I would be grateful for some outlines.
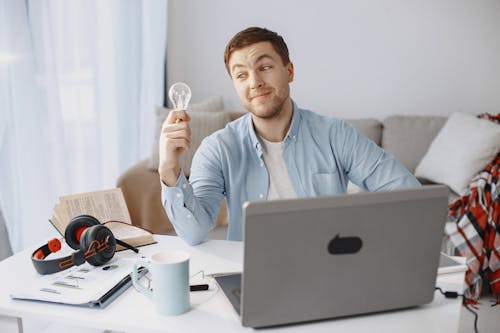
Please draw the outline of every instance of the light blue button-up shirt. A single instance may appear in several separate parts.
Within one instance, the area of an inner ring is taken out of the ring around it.
[[[214,226],[222,198],[226,197],[229,215],[227,240],[242,240],[242,206],[245,201],[265,200],[268,192],[269,176],[264,162],[262,148],[254,129],[250,113],[230,123],[224,128],[205,138],[193,158],[189,182],[182,171],[175,185],[171,188],[162,183],[162,201],[168,216],[178,235],[189,244],[194,245],[204,241]],[[299,108],[293,102],[293,114],[290,128],[284,139],[284,158],[293,187],[298,197],[321,196],[345,193],[349,180],[365,190],[374,191],[419,187],[420,183],[401,163],[355,129],[343,121],[330,116],[321,115]]]

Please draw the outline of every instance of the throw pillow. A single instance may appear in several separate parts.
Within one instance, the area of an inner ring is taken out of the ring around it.
[[[416,168],[415,175],[439,183],[445,184],[458,194],[464,195],[472,178],[480,172],[496,155],[500,150],[500,126],[486,119],[478,119],[474,115],[459,113],[454,113],[449,118],[430,146],[428,150]]]
[[[228,112],[223,111],[222,97],[218,97],[203,102],[192,104],[188,109],[188,113],[191,118],[191,149],[187,152],[183,153],[181,160],[181,165],[187,177],[188,176],[194,154],[203,139],[210,134],[224,127],[229,122],[230,117]],[[154,141],[148,168],[151,170],[158,170],[159,158],[158,153],[161,129],[165,120],[171,110],[161,107],[156,107],[156,124]]]
[[[189,177],[192,160],[196,151],[199,147],[203,139],[218,130],[224,128],[226,124],[231,120],[228,112],[223,111],[221,112],[194,112],[190,113],[191,121],[190,119],[191,133],[191,147],[189,151],[183,153],[181,159],[181,166],[187,177]]]
[[[157,105],[155,110],[156,116],[155,129],[153,145],[151,153],[149,160],[148,168],[151,170],[157,170],[159,162],[158,158],[159,158],[158,154],[160,133],[163,123],[167,117],[170,109],[158,106]],[[218,112],[224,109],[222,96],[218,96],[198,103],[189,104],[188,113],[203,112]]]
[[[201,102],[189,104],[188,111],[195,112],[215,112],[223,110],[224,107],[223,100],[222,96],[218,96]]]

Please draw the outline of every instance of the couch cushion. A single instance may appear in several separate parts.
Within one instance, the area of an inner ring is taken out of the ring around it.
[[[222,96],[215,96],[217,97],[210,98],[206,100],[196,103],[191,103],[188,107],[188,111],[195,112],[216,112],[220,111],[224,109],[223,99]]]
[[[417,165],[426,152],[429,146],[440,130],[446,121],[446,117],[436,116],[400,116],[390,116],[383,121],[382,148],[398,159],[410,172],[414,173]]]
[[[190,117],[191,137],[191,146],[189,151],[183,153],[181,159],[181,166],[186,175],[189,176],[192,159],[196,151],[205,137],[222,128],[230,121],[230,117],[229,112],[224,111],[220,112],[188,112]],[[156,154],[153,154],[150,160],[149,169],[157,169],[159,164],[159,158],[158,153],[159,145],[159,133],[161,130],[161,126],[158,132],[158,138],[156,142]]]
[[[344,119],[347,123],[355,128],[360,132],[366,136],[380,146],[381,145],[382,129],[382,123],[376,119],[367,118],[365,119]]]

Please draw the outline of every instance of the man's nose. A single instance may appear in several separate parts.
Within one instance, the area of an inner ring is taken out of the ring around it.
[[[259,88],[263,86],[264,84],[264,83],[261,77],[258,73],[252,73],[250,76],[250,88],[253,89]]]

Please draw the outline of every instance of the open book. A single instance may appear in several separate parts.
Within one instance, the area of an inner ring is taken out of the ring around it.
[[[438,269],[438,274],[444,274],[451,273],[464,272],[467,270],[466,257],[450,256],[442,252],[441,251]]]
[[[52,217],[50,221],[60,234],[64,236],[65,229],[71,219],[79,215],[89,215],[93,216],[111,230],[116,239],[119,239],[135,247],[156,243],[151,233],[143,229],[133,226],[131,220],[125,201],[123,194],[120,188],[77,194],[63,196],[59,198],[59,202],[54,207]],[[123,246],[117,245],[117,250],[123,250]],[[121,221],[119,222],[107,222],[109,221]]]

